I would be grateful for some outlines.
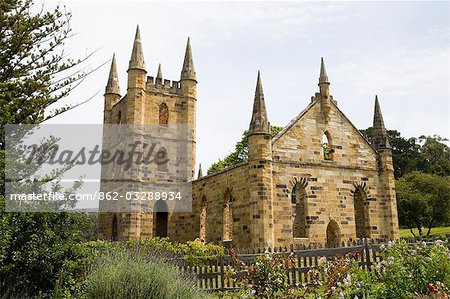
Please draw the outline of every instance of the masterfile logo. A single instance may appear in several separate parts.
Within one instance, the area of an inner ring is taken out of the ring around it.
[[[156,201],[167,201],[167,210],[190,211],[191,207],[192,152],[190,148],[192,141],[190,137],[191,128],[186,125],[159,126],[155,125],[7,125],[6,130],[6,207],[8,211],[64,211],[82,208],[96,209],[113,212],[117,211],[152,212]]]

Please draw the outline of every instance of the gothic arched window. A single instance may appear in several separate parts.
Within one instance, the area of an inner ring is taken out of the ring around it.
[[[356,237],[359,238],[370,238],[370,223],[368,213],[368,207],[367,196],[366,192],[362,189],[358,187],[354,193],[354,213],[355,217]]]
[[[334,152],[332,140],[330,133],[327,131],[325,131],[322,137],[322,141],[323,153],[324,160],[333,160],[333,154]]]
[[[297,183],[293,188],[291,195],[292,211],[293,234],[293,238],[303,238],[307,237],[307,195],[306,191],[304,187]]]
[[[232,228],[233,223],[232,222],[232,216],[231,203],[232,199],[231,190],[227,188],[227,189],[224,196],[223,211],[223,224],[222,222],[223,230],[223,241],[227,241],[232,240],[233,233]]]
[[[162,103],[159,107],[159,124],[165,126],[169,125],[168,124],[169,116],[169,111],[168,106],[164,103]]]
[[[337,247],[340,245],[341,239],[341,233],[340,228],[336,221],[335,220],[331,220],[327,226],[326,231],[326,243],[327,247]]]

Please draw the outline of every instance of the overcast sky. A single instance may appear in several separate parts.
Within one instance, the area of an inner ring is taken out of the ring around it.
[[[374,97],[378,94],[387,129],[397,129],[406,137],[437,134],[448,138],[450,125],[449,50],[449,2],[363,2],[359,3],[335,2],[310,3],[306,2],[191,2],[69,1],[64,3],[73,15],[72,27],[77,34],[66,44],[71,55],[81,57],[92,50],[100,49],[88,62],[92,68],[108,60],[116,53],[122,96],[126,90],[126,72],[131,52],[136,24],[140,24],[143,47],[148,74],[155,77],[158,63],[162,63],[163,78],[179,81],[187,37],[191,39],[198,84],[197,119],[197,161],[202,163],[204,171],[213,162],[231,152],[250,122],[257,72],[261,70],[262,79],[269,120],[274,125],[284,126],[307,106],[312,95],[317,91],[320,57],[324,57],[331,85],[330,90],[341,109],[358,128],[366,128],[372,124]],[[88,103],[55,119],[50,123],[102,123],[103,95],[109,69],[109,64],[90,76],[64,103],[72,103],[82,101],[99,91],[98,95]],[[46,7],[51,8],[55,2],[47,2]]]

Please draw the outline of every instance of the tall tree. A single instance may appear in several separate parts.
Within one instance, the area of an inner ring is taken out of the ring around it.
[[[422,164],[423,170],[427,172],[442,176],[450,176],[450,149],[444,142],[449,140],[436,135],[432,136],[427,136],[421,135],[418,140],[421,144],[420,152],[421,156],[425,163]]]
[[[65,97],[87,77],[94,70],[88,71],[83,64],[93,53],[82,59],[72,59],[65,53],[64,44],[73,34],[70,26],[71,14],[59,6],[52,11],[45,11],[43,4],[40,8],[31,0],[2,0],[0,4],[0,135],[0,147],[4,150],[4,124],[36,124],[66,111],[81,103],[70,105],[51,111],[45,116],[45,109]]]
[[[7,292],[18,297],[33,296],[38,295],[42,297],[53,292],[55,283],[62,268],[76,257],[73,244],[83,237],[82,231],[90,225],[86,215],[65,212],[57,213],[7,213],[4,208],[5,168],[5,124],[38,124],[77,106],[83,103],[68,105],[49,111],[52,105],[65,97],[75,88],[94,70],[88,71],[84,64],[91,54],[82,59],[70,59],[65,52],[64,44],[73,34],[70,26],[71,14],[59,6],[51,11],[45,10],[44,6],[35,5],[32,0],[1,0],[0,5],[0,297],[4,298],[8,297]]]
[[[396,182],[398,208],[399,216],[399,222],[410,229],[417,228],[420,236],[422,236],[424,226],[428,228],[426,235],[429,235],[431,228],[440,225],[446,225],[450,223],[450,177],[418,172],[412,172],[407,174],[402,178]]]

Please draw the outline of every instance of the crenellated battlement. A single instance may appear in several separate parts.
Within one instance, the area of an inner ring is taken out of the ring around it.
[[[146,91],[153,92],[160,92],[174,94],[180,94],[182,93],[180,81],[164,79],[160,78],[156,78],[152,76],[147,76],[146,85]]]

